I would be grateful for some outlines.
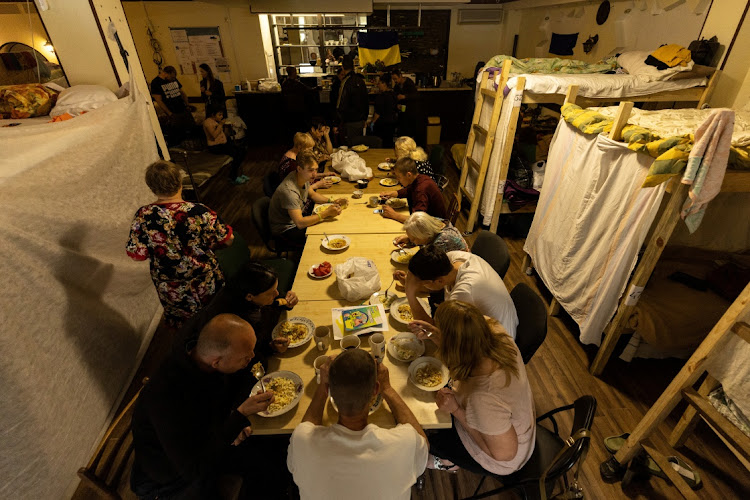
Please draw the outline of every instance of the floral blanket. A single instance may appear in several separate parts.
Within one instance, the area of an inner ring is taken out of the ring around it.
[[[490,59],[484,68],[497,67],[502,67],[504,61],[508,60],[512,60],[511,73],[522,74],[554,74],[558,73],[569,74],[580,74],[601,73],[614,72],[617,68],[617,58],[613,57],[594,63],[588,63],[580,60],[555,58],[527,58],[519,59],[511,56],[503,55],[497,55]]]
[[[57,99],[57,92],[40,84],[24,84],[20,85],[0,86],[0,115],[5,119],[9,118],[14,119],[44,116],[49,114]]]

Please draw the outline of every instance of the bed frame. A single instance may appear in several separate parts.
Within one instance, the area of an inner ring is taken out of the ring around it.
[[[489,71],[483,72],[480,88],[463,162],[457,195],[460,208],[463,196],[471,203],[467,219],[466,233],[472,233],[476,223],[485,180],[489,167],[489,162],[495,140],[495,133],[502,106],[507,105],[513,106],[508,126],[505,132],[506,138],[500,161],[499,184],[493,211],[490,230],[496,233],[500,214],[519,213],[534,213],[535,205],[528,205],[512,213],[507,203],[502,201],[521,104],[562,104],[571,98],[571,90],[566,94],[541,94],[524,91],[525,79],[522,75],[517,78],[516,90],[521,92],[521,99],[511,103],[509,98],[503,98],[503,91],[510,76],[512,61],[507,60],[503,63],[497,92],[487,88]],[[697,108],[701,109],[707,104],[716,87],[721,71],[716,69],[705,86],[624,98],[578,98],[576,102],[583,107],[618,102],[697,102]],[[479,122],[484,104],[489,99],[494,100],[489,130],[480,127]],[[479,164],[471,158],[473,148],[477,140],[484,140],[485,147],[482,160]],[[466,184],[470,168],[478,173],[473,195],[467,191]],[[571,86],[574,90],[572,95],[577,94],[578,86]]]
[[[628,321],[633,313],[641,293],[645,287],[673,231],[680,219],[681,208],[688,194],[689,186],[680,182],[679,177],[675,176],[668,182],[667,191],[671,196],[660,218],[654,222],[654,230],[643,255],[639,261],[620,301],[615,315],[606,328],[604,339],[590,367],[590,372],[595,375],[600,375],[612,354],[619,339],[626,330]],[[750,172],[746,171],[727,170],[722,183],[721,192],[750,192]],[[609,135],[610,139],[620,141],[622,129],[626,125],[634,102],[625,101],[620,104]],[[561,306],[553,296],[548,311],[550,315],[556,314]],[[529,275],[532,267],[530,256],[526,255],[522,263],[522,267]],[[568,91],[568,101],[575,103],[574,88]]]

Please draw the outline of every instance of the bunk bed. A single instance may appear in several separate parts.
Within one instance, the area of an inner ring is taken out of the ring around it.
[[[512,213],[508,205],[502,201],[520,110],[522,104],[564,104],[569,88],[575,88],[580,105],[590,105],[623,101],[663,103],[690,103],[700,109],[708,102],[720,75],[720,71],[714,69],[708,77],[702,76],[707,73],[705,67],[697,78],[684,78],[685,74],[674,80],[659,80],[652,75],[628,74],[585,74],[587,66],[599,71],[606,69],[598,65],[583,65],[575,70],[580,73],[565,73],[567,67],[550,69],[558,72],[554,74],[523,74],[524,66],[519,67],[515,59],[505,56],[495,56],[477,77],[477,89],[475,111],[464,155],[456,160],[462,170],[457,194],[459,205],[464,198],[470,202],[466,231],[472,232],[481,214],[483,223],[496,232],[500,214]],[[527,206],[518,212],[533,212],[533,206]],[[501,68],[488,66],[499,63],[494,61],[502,61]]]
[[[621,335],[625,332],[655,266],[680,219],[690,188],[677,178],[687,162],[693,139],[691,135],[703,121],[721,110],[684,110],[692,118],[682,122],[679,136],[663,138],[642,127],[627,123],[633,106],[632,102],[622,102],[614,115],[612,110],[584,110],[571,102],[564,104],[547,166],[545,184],[524,249],[528,254],[522,265],[529,273],[532,264],[552,295],[550,314],[554,314],[561,305],[581,327],[581,342],[601,345],[590,370],[597,375],[601,373]],[[733,228],[739,235],[738,247],[747,251],[750,226],[746,193],[750,191],[750,113],[738,113],[736,117],[729,113],[739,124],[732,139],[730,168],[718,179],[718,193],[740,193],[746,198],[733,206],[745,212],[724,212],[724,220],[737,222]],[[722,218],[713,215],[710,223],[700,228],[708,230]],[[639,261],[639,251],[647,239],[648,243]],[[575,101],[573,89],[567,93],[569,101]],[[694,217],[688,215],[688,222],[695,225]],[[666,110],[673,115],[682,110]],[[658,118],[659,110],[649,114]],[[607,327],[603,342],[600,335]]]

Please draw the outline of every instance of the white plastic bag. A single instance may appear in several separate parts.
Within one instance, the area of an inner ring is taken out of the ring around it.
[[[365,160],[353,151],[336,151],[331,157],[331,165],[334,170],[341,174],[342,178],[350,181],[354,181],[372,177],[373,174],[371,168],[367,167]]]
[[[381,283],[377,267],[373,261],[362,257],[354,257],[349,259],[345,262],[334,267],[338,285],[341,294],[344,299],[348,301],[355,301],[364,299],[381,289]]]

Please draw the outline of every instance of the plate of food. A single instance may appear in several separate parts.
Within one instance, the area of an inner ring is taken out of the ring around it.
[[[300,400],[304,389],[304,385],[300,376],[293,372],[281,370],[265,375],[262,380],[266,390],[272,390],[274,393],[274,402],[270,404],[266,410],[256,413],[262,417],[274,417],[285,413],[296,407]],[[250,393],[250,397],[261,391],[261,384],[259,380],[253,387]]]
[[[412,257],[419,251],[419,247],[414,247],[412,248],[405,248],[401,251],[397,249],[391,252],[391,259],[394,264],[408,264]]]
[[[370,148],[369,147],[363,144],[359,144],[351,147],[352,150],[359,153],[360,152],[364,152],[368,150]]]
[[[390,171],[393,169],[394,165],[388,162],[383,162],[379,164],[378,164],[377,168],[380,170],[385,171]]]
[[[341,182],[341,177],[337,176],[328,176],[323,179],[325,180],[329,180],[334,184],[339,184],[337,183]]]
[[[312,338],[315,327],[314,323],[310,319],[303,317],[293,317],[276,325],[272,333],[272,338],[285,337],[289,339],[289,348],[299,347],[307,343]]]
[[[328,277],[332,274],[332,267],[330,263],[326,261],[319,264],[314,265],[309,269],[308,274],[311,278],[316,279],[324,279]]]
[[[425,351],[425,346],[423,341],[418,339],[416,335],[410,332],[402,332],[392,337],[387,344],[387,349],[391,356],[399,361],[406,362],[411,362],[423,355]]]
[[[385,203],[395,209],[398,209],[403,208],[407,206],[407,202],[405,199],[397,198],[389,198]]]
[[[313,210],[313,213],[317,215],[323,211],[324,211],[329,207],[333,205],[332,203],[323,203],[325,204],[316,205]]]
[[[398,185],[400,183],[394,178],[384,178],[380,180],[379,184],[386,187],[393,187]]]
[[[449,370],[441,361],[433,357],[424,356],[417,359],[410,364],[408,370],[410,382],[420,389],[431,392],[437,391],[448,384],[450,377]]]
[[[390,306],[390,314],[393,319],[399,323],[407,325],[414,320],[413,313],[406,297],[402,297],[393,301]],[[428,313],[430,312],[429,302],[424,298],[418,298],[419,301]]]
[[[398,297],[395,293],[391,293],[386,296],[386,294],[382,292],[374,292],[370,297],[368,304],[373,305],[383,304],[385,311],[388,312],[391,305]]]
[[[323,238],[321,242],[321,246],[326,249],[336,251],[340,251],[344,250],[349,247],[351,241],[348,237],[344,235],[337,234],[335,235],[331,235]]]
[[[382,403],[383,398],[381,393],[377,393],[371,400],[370,409],[368,414],[370,415],[379,409]],[[329,399],[332,406],[334,410],[338,413],[338,409],[336,403],[330,395],[330,390],[329,393]]]

